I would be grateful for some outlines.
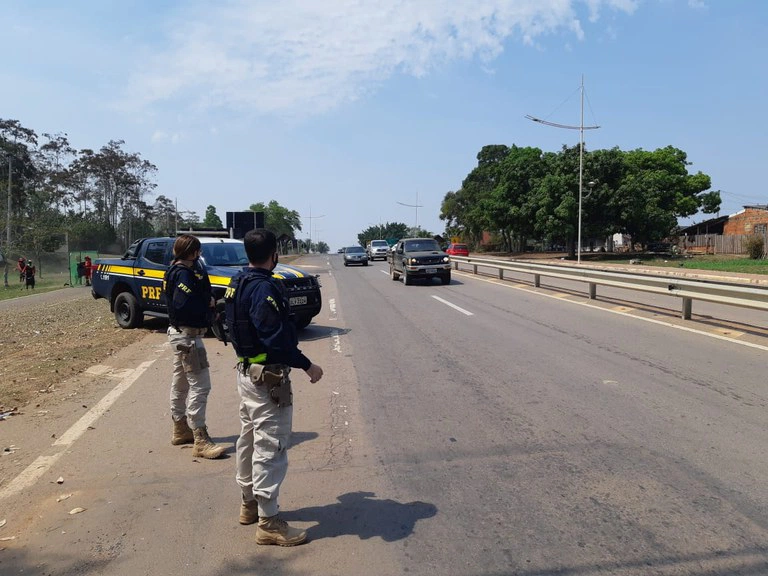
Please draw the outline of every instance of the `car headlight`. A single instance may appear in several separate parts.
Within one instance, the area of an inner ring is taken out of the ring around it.
[[[410,265],[414,265],[417,264],[417,259],[415,258],[411,258],[407,260]]]
[[[450,257],[446,256],[443,258],[443,262],[446,263],[450,262]]]

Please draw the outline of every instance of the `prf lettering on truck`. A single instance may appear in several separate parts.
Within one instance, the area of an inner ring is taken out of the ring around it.
[[[141,286],[141,295],[143,299],[159,300],[161,296],[162,292],[162,286]]]

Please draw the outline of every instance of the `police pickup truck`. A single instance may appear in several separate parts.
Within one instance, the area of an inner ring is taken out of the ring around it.
[[[122,258],[95,260],[92,281],[92,296],[97,299],[102,298],[108,299],[118,325],[124,328],[135,328],[141,325],[145,315],[167,318],[167,305],[162,285],[165,272],[171,264],[174,238],[170,237],[140,239],[131,244]],[[232,276],[249,264],[243,242],[235,239],[212,237],[200,237],[201,247],[201,261],[209,275],[214,298],[218,300],[222,298]],[[281,281],[290,303],[291,312],[297,327],[304,329],[321,310],[322,303],[320,285],[317,278],[295,267],[278,264],[272,275]]]
[[[406,238],[398,241],[389,254],[390,272],[391,280],[398,281],[402,275],[404,285],[411,285],[415,279],[420,278],[430,280],[435,277],[440,278],[443,284],[449,284],[451,279],[451,270],[450,257],[441,250],[436,240],[429,238]]]

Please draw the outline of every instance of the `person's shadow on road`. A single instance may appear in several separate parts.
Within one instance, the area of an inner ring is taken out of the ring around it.
[[[288,521],[317,522],[318,524],[307,530],[308,537],[313,540],[348,535],[356,535],[362,540],[379,537],[388,542],[393,542],[404,538],[412,534],[417,520],[434,517],[438,511],[435,505],[418,501],[403,504],[390,499],[376,499],[373,492],[353,492],[338,496],[338,503],[279,513],[281,517]]]

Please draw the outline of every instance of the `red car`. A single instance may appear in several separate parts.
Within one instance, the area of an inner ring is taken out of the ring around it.
[[[467,245],[465,244],[451,243],[446,250],[447,254],[455,256],[461,256],[468,257],[469,253]]]

